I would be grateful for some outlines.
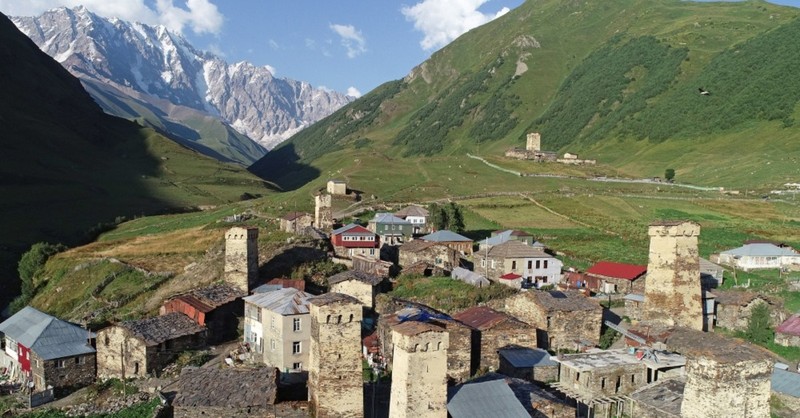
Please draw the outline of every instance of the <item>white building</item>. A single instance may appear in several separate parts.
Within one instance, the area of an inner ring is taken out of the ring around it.
[[[244,333],[244,342],[249,344],[255,359],[259,359],[264,363],[278,368],[283,372],[304,370],[308,363],[308,354],[310,346],[310,329],[311,323],[307,300],[314,295],[292,288],[284,288],[269,292],[256,294],[243,298],[245,302]]]
[[[751,243],[741,247],[721,252],[719,255],[719,262],[723,264],[731,265],[746,271],[754,269],[775,269],[793,266],[800,267],[800,253],[788,247],[782,247],[769,243]]]

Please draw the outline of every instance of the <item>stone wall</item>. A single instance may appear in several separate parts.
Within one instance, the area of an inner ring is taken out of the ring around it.
[[[421,261],[427,262],[435,266],[450,270],[458,266],[458,251],[443,244],[438,244],[416,251],[410,251],[404,250],[403,246],[399,247],[398,264],[402,267],[407,267]]]
[[[778,327],[785,317],[781,311],[760,298],[756,298],[743,306],[736,304],[726,304],[716,303],[716,326],[731,330],[744,331],[747,327],[752,314],[752,309],[761,304],[766,304],[770,312],[770,319],[773,327]]]
[[[558,381],[559,377],[559,365],[543,366],[539,366],[524,368],[516,368],[512,365],[504,358],[500,356],[499,372],[508,376],[523,379],[527,381],[545,384]]]
[[[349,418],[363,417],[363,386],[360,337],[361,333],[362,307],[361,302],[347,295],[329,293],[309,300],[311,316],[311,350],[309,354],[309,371],[308,390],[313,416],[320,418],[334,417]]]
[[[57,394],[61,394],[65,392],[89,385],[95,381],[96,377],[96,357],[95,353],[53,360],[43,360],[35,353],[31,351],[31,370],[34,376],[34,382],[36,386],[36,390],[44,390],[46,386],[52,386]],[[40,382],[38,377],[43,377],[44,381],[44,385],[40,387]]]
[[[278,404],[265,407],[235,408],[200,406],[195,407],[181,406],[177,406],[173,408],[173,418],[196,418],[200,417],[217,418],[279,418],[306,418],[310,415],[305,408],[295,408],[294,405],[285,405]]]
[[[686,368],[687,378],[681,410],[681,416],[685,418],[713,418],[734,417],[753,418],[770,417],[770,407],[769,402],[771,389],[772,362],[768,360],[750,360],[722,363],[706,357],[687,358]]]
[[[281,219],[280,222],[280,229],[285,232],[294,234],[301,233],[305,228],[313,225],[314,219],[310,214],[305,214],[300,216],[299,216],[293,220]]]
[[[228,230],[225,236],[226,240],[225,251],[224,278],[225,282],[232,286],[236,287],[247,293],[253,285],[257,284],[258,278],[258,229],[254,227],[245,228],[235,227]]]
[[[243,300],[239,298],[218,307],[206,314],[205,323],[207,330],[207,342],[211,345],[234,340],[238,337],[239,318],[243,316]]]
[[[314,226],[318,229],[325,231],[330,231],[333,225],[333,221],[331,205],[332,206],[331,195],[327,194],[319,194],[315,196],[315,211]]]
[[[442,328],[431,330],[411,335],[394,330],[392,338],[395,344],[392,366],[392,384],[389,413],[389,418],[447,418],[447,386],[447,362],[448,332]],[[397,329],[418,325],[430,325],[419,323],[403,323]]]
[[[498,370],[500,366],[499,356],[497,352],[499,348],[509,345],[517,345],[522,347],[537,348],[537,342],[536,337],[537,335],[536,328],[526,324],[523,325],[515,321],[509,321],[479,332],[480,338],[480,362],[479,366],[481,369]]]
[[[700,231],[700,225],[694,222],[667,221],[650,224],[648,231],[650,242],[647,276],[645,287],[645,305],[641,319],[671,326],[682,326],[697,330],[703,331],[703,306],[699,267],[698,238]]]
[[[101,378],[123,378],[144,377],[150,375],[158,375],[164,367],[173,361],[182,351],[195,350],[205,347],[206,342],[204,334],[187,335],[157,345],[147,346],[145,342],[133,336],[124,328],[120,326],[112,326],[98,331],[97,344],[97,376]]]
[[[775,343],[783,346],[790,347],[800,347],[800,336],[785,334],[776,332],[774,339]]]
[[[345,280],[331,285],[330,292],[334,292],[349,295],[359,300],[364,307],[370,308],[374,307],[375,296],[377,293],[377,287],[367,283],[357,280]]]
[[[576,341],[585,341],[595,345],[599,344],[602,324],[602,308],[598,304],[597,309],[588,311],[584,310],[567,311],[557,310],[549,310],[535,303],[532,298],[523,293],[505,299],[504,310],[522,321],[534,326],[538,331],[536,340],[538,347],[555,351],[564,349],[571,350],[576,350]]]

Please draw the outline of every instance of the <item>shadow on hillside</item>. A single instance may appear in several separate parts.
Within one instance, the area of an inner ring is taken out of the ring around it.
[[[266,281],[276,278],[285,277],[290,277],[295,267],[301,264],[314,261],[327,259],[327,253],[319,248],[294,246],[276,255],[264,264],[259,267],[259,276]]]
[[[306,164],[300,163],[301,156],[297,153],[294,144],[288,144],[277,149],[270,151],[261,159],[249,167],[248,170],[259,177],[275,184],[284,191],[288,191],[295,190],[301,187],[320,176],[321,172],[316,168]]]

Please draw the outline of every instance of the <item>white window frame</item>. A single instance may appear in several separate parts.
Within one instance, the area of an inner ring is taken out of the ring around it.
[[[300,332],[302,331],[301,322],[301,318],[293,318],[293,331],[296,332]]]
[[[300,341],[295,341],[293,342],[292,343],[292,354],[296,355],[302,353],[302,342]]]

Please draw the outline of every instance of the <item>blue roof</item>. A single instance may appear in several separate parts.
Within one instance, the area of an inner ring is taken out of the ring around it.
[[[375,216],[370,222],[385,224],[396,224],[411,225],[411,222],[393,215],[392,213],[380,212],[375,214]]]
[[[449,391],[447,407],[449,415],[455,418],[530,418],[530,414],[525,409],[504,380],[492,380],[483,382],[467,383],[453,388]]]
[[[430,242],[472,242],[472,240],[457,233],[447,230],[441,230],[424,236],[419,239]]]
[[[501,348],[499,351],[500,356],[504,357],[513,367],[518,368],[538,367],[547,366],[557,366],[558,362],[552,360],[550,355],[546,350],[520,347],[515,347],[513,348]]]
[[[800,374],[776,368],[773,372],[771,380],[771,391],[788,395],[793,397],[800,398]]]
[[[95,334],[78,326],[51,316],[31,307],[27,306],[0,324],[0,332],[31,350],[44,360],[48,360],[94,353],[95,349],[89,343],[89,338],[94,338]]]
[[[737,256],[798,256],[798,253],[790,248],[781,247],[768,243],[755,243],[751,244],[747,244],[741,247],[721,252],[721,254],[727,254]]]

